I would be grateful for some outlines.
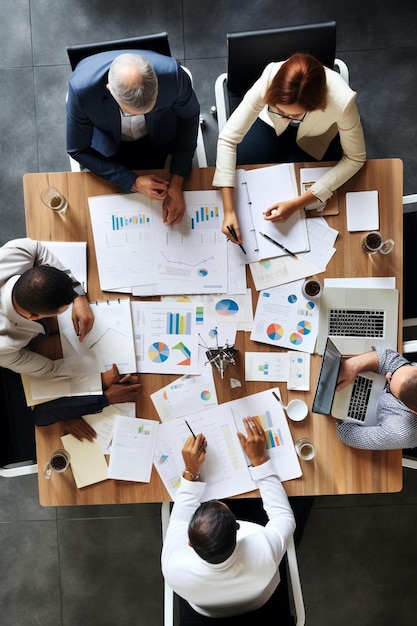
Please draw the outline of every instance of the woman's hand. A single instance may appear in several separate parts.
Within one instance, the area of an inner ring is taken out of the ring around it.
[[[275,222],[284,222],[295,212],[299,209],[298,202],[297,203],[292,200],[288,200],[286,201],[278,202],[270,206],[263,214],[265,220]]]

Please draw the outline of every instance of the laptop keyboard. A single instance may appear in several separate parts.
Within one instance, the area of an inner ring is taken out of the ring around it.
[[[349,417],[363,422],[365,418],[366,412],[373,383],[373,380],[359,375],[356,379],[353,388],[347,415]]]
[[[385,310],[355,310],[329,309],[329,336],[360,337],[383,338],[384,334],[384,326]]]

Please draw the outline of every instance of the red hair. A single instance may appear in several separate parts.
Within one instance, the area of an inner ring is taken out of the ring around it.
[[[297,104],[307,111],[312,111],[325,108],[326,104],[327,87],[325,71],[323,66],[316,58],[309,54],[303,53],[296,53],[284,62],[273,79],[267,91],[265,98],[265,102],[270,106]]]

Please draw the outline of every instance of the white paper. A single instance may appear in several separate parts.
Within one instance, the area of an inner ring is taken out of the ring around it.
[[[286,382],[288,379],[288,352],[245,352],[245,380],[250,381],[273,382]]]
[[[160,301],[177,302],[188,302],[201,303],[204,307],[205,314],[212,319],[216,319],[223,324],[229,323],[237,325],[237,330],[251,330],[253,321],[252,294],[251,289],[245,289],[245,294],[218,294],[194,296],[192,295],[183,297],[167,296],[162,296]]]
[[[293,164],[283,164],[250,170],[237,169],[235,196],[241,233],[246,254],[246,262],[251,263],[262,259],[281,256],[287,254],[278,247],[260,235],[260,231],[268,235],[295,253],[301,252],[309,249],[309,244],[305,216],[302,210],[295,212],[283,223],[274,222],[264,219],[263,214],[269,207],[277,202],[292,199],[298,195]]]
[[[83,374],[79,376],[69,377],[42,378],[29,375],[23,374],[26,398],[28,406],[33,406],[39,403],[62,397],[70,397],[96,395],[102,395],[102,385],[100,373],[92,373],[90,374]]]
[[[148,373],[198,374],[201,370],[198,359],[198,333],[204,322],[204,307],[195,303],[179,302],[164,302],[136,301],[131,303],[136,357],[136,372]]]
[[[70,270],[73,276],[82,284],[84,291],[87,291],[87,242],[63,242],[45,241],[41,243],[46,247],[63,263],[66,268]]]
[[[66,311],[58,317],[58,321],[61,339],[63,354],[65,358],[90,358],[99,372],[103,372],[110,369],[115,362],[120,373],[131,373],[136,371],[136,364],[130,304],[129,299],[121,299],[90,303],[94,316],[94,327],[81,343],[74,332],[70,310]]]
[[[301,476],[301,469],[295,451],[287,421],[283,410],[270,391],[266,391],[222,404],[215,408],[187,417],[187,421],[195,434],[203,432],[207,440],[207,446],[205,459],[200,472],[201,477],[207,484],[204,494],[206,500],[228,497],[253,490],[257,486],[251,479],[246,458],[237,435],[237,429],[246,434],[242,421],[244,417],[252,416],[258,419],[266,431],[266,443],[267,451],[281,480],[288,480]],[[185,421],[180,418],[165,422],[159,426],[157,444],[155,449],[154,464],[173,500],[180,481],[180,477],[183,470],[182,448],[190,433]]]
[[[155,407],[162,422],[208,409],[218,405],[216,389],[213,377],[213,368],[207,365],[202,371],[200,375],[186,375],[177,379],[151,395],[151,399]]]
[[[289,348],[304,352],[313,353],[318,332],[319,310],[319,299],[317,302],[306,299],[301,292],[303,281],[295,281],[295,282],[265,290],[260,292],[254,319],[253,329],[251,335],[251,340],[274,345],[278,347]]]
[[[130,417],[117,415],[115,421],[112,446],[109,464],[108,477],[114,479],[141,482],[150,482],[153,458],[158,428],[159,425],[157,421],[140,418],[134,419]]]
[[[298,259],[288,256],[268,259],[250,264],[250,268],[255,286],[258,291],[294,281],[303,278],[324,272],[328,263],[335,252],[334,244],[338,234],[335,230],[329,227],[325,219],[320,217],[306,220],[310,246],[310,251],[298,254]]]
[[[183,192],[187,209],[181,223],[174,225],[164,224],[162,220],[162,202],[151,200],[139,194],[120,194],[88,198],[101,287],[103,290],[134,286],[137,295],[149,295],[195,293],[221,293],[227,291],[227,274],[224,270],[227,266],[227,240],[221,232],[223,213],[220,190]]]

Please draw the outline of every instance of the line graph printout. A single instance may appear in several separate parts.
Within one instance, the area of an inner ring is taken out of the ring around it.
[[[149,301],[131,302],[136,363],[135,371],[145,373],[161,373],[198,374],[201,370],[198,359],[198,329],[205,317],[201,306],[194,303],[155,302]]]
[[[302,474],[284,411],[273,396],[272,389],[229,402],[196,414],[190,415],[186,418],[194,433],[204,433],[207,440],[207,448],[204,462],[201,468],[201,477],[207,484],[204,496],[206,500],[227,497],[251,491],[257,487],[249,474],[248,463],[237,435],[238,430],[244,433],[243,418],[250,416],[255,417],[265,429],[265,447],[279,477],[283,481],[297,478]],[[154,458],[154,464],[173,500],[183,469],[182,447],[190,434],[184,419],[178,418],[167,421],[160,425],[158,431],[157,452]]]
[[[227,291],[227,241],[221,232],[223,213],[220,191],[184,191],[186,210],[182,221],[175,225],[164,224],[162,218],[162,202],[150,200],[139,194],[120,194],[88,198],[101,287],[103,290],[132,287],[136,295],[223,293]]]
[[[94,315],[94,327],[81,343],[74,330],[71,317],[71,307],[58,317],[58,321],[63,354],[64,358],[69,359],[80,358],[93,363],[97,371],[102,372],[111,368],[115,362],[121,374],[135,372],[136,364],[130,302],[127,298],[89,303]]]

